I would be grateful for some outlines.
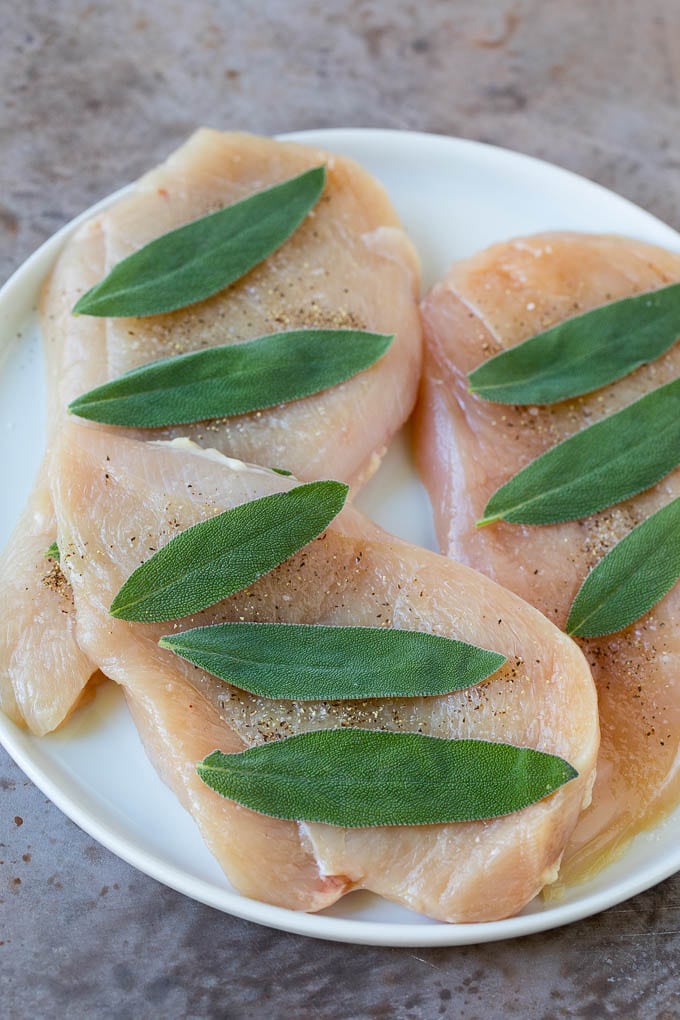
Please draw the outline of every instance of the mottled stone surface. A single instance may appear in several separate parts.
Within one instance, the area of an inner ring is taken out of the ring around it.
[[[0,67],[0,277],[4,277],[63,222],[162,158],[199,123],[267,132],[326,126],[380,126],[426,130],[486,140],[558,162],[626,195],[680,228],[680,9],[674,0],[573,0],[566,4],[531,0],[430,0],[426,3],[265,0],[252,4],[228,0],[86,2],[82,0],[1,0]],[[463,949],[399,950],[360,948],[305,940],[225,917],[158,885],[103,850],[55,809],[0,751],[0,1014],[13,1020],[27,1018],[241,1018],[266,1017],[379,1018],[675,1018],[680,1014],[677,962],[680,946],[680,879],[671,880],[617,908],[566,929],[517,941]]]

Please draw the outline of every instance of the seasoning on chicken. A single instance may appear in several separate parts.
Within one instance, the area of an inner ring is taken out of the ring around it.
[[[295,480],[200,449],[186,440],[148,444],[75,423],[62,432],[51,471],[63,568],[74,589],[80,643],[105,674],[122,684],[151,758],[195,818],[214,854],[238,889],[251,896],[298,909],[316,910],[354,888],[368,889],[432,917],[452,921],[487,921],[514,914],[555,878],[564,846],[590,793],[599,738],[595,692],[588,666],[576,645],[533,608],[475,571],[392,537],[349,506],[320,537],[245,590],[193,616],[165,624],[138,624],[112,618],[107,611],[116,592],[136,566],[180,531],[234,505],[295,486]],[[196,783],[195,764],[209,749],[233,750],[303,731],[340,725],[420,732],[447,738],[478,738],[533,747],[563,756],[580,775],[548,798],[504,818],[455,824],[359,829],[275,821],[239,808]],[[157,645],[161,635],[199,625],[237,620],[392,627],[432,632],[502,652],[510,661],[479,686],[438,697],[337,702],[274,701],[238,691]]]
[[[422,304],[426,342],[425,368],[415,426],[418,465],[431,497],[441,551],[469,564],[532,603],[559,626],[564,627],[572,601],[586,574],[617,541],[655,510],[680,494],[680,469],[673,472],[647,492],[583,520],[545,527],[526,527],[501,522],[479,529],[475,525],[492,493],[531,460],[561,440],[679,375],[680,349],[677,344],[662,357],[612,385],[585,396],[546,407],[517,407],[486,402],[468,392],[467,374],[492,355],[550,327],[561,320],[603,304],[680,280],[680,256],[648,244],[622,238],[553,232],[503,243],[453,265],[444,280],[434,286]],[[592,804],[580,820],[564,859],[560,880],[586,878],[617,855],[631,837],[651,825],[680,801],[680,588],[676,587],[646,617],[612,636],[580,641],[597,683],[602,740]]]

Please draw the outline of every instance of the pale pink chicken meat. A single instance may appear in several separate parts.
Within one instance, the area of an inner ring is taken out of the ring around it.
[[[198,777],[195,764],[218,747],[228,752],[242,751],[244,745],[235,730],[225,725],[218,712],[166,663],[155,664],[153,676],[149,675],[150,659],[143,651],[139,663],[132,652],[130,666],[131,683],[125,687],[126,700],[149,757],[164,781],[173,789],[183,807],[196,819],[206,844],[227,873],[232,883],[242,894],[293,909],[316,911],[336,901],[350,886],[345,876],[326,876],[322,874],[313,854],[300,838],[298,828],[294,823],[262,816],[215,794]]]
[[[492,493],[528,462],[562,439],[679,375],[680,349],[677,344],[666,355],[624,379],[592,394],[549,407],[515,407],[487,402],[469,393],[466,374],[493,354],[591,307],[680,280],[680,255],[633,240],[557,232],[507,242],[453,265],[444,280],[432,289],[422,304],[426,344],[425,367],[415,429],[418,466],[431,496],[441,551],[482,571],[539,608],[560,627],[564,627],[572,600],[588,571],[632,527],[680,493],[680,471],[675,471],[646,493],[585,520],[546,527],[527,527],[500,522],[483,528],[474,527]],[[561,880],[585,878],[613,857],[631,837],[676,805],[680,796],[680,588],[676,587],[641,621],[610,637],[581,641],[598,687],[602,741],[592,805],[582,817],[564,857]]]
[[[0,587],[0,647],[3,657],[3,670],[0,679],[0,709],[18,724],[24,722],[32,732],[41,735],[53,728],[55,718],[62,722],[80,700],[82,691],[96,667],[78,645],[75,636],[76,623],[71,589],[57,562],[45,555],[56,534],[56,524],[46,473],[42,471],[40,483],[35,486],[2,559],[2,583]]]
[[[75,615],[71,590],[57,563],[44,555],[56,536],[56,523],[46,470],[51,456],[49,445],[65,419],[68,394],[95,386],[102,379],[97,360],[87,357],[93,329],[99,338],[105,329],[104,321],[71,317],[70,329],[57,344],[44,333],[47,376],[47,449],[30,497],[0,558],[0,709],[15,722],[42,736],[62,723],[80,702],[88,681],[97,668],[77,644]],[[100,276],[97,258],[87,258],[78,246],[62,254],[60,276],[64,290],[95,285]]]
[[[356,328],[395,334],[393,345],[379,363],[331,391],[250,415],[142,434],[146,437],[187,435],[198,442],[264,464],[287,468],[306,480],[326,475],[351,482],[356,489],[377,467],[391,437],[409,415],[415,399],[421,358],[418,260],[382,187],[353,161],[312,148],[244,134],[229,134],[200,129],[167,161],[137,182],[125,196],[80,228],[67,243],[45,287],[41,310],[48,379],[50,437],[61,427],[67,405],[74,397],[142,363],[195,349],[247,340],[263,334],[301,327]],[[322,163],[327,166],[327,184],[320,201],[299,230],[260,266],[213,298],[171,314],[142,319],[113,320],[71,314],[78,297],[106,275],[118,261],[158,235]],[[46,565],[41,551],[53,541],[40,527],[50,518],[48,505],[39,521],[28,506],[0,564],[0,610],[12,603],[12,624],[0,630],[0,703],[16,721],[42,732],[58,727],[72,708],[93,669],[78,647],[67,599],[42,582],[52,565]],[[40,646],[46,621],[60,651],[49,671],[33,651]],[[46,481],[41,476],[32,502],[43,503]],[[18,587],[9,580],[11,570],[16,573]],[[33,695],[40,701],[40,713],[32,704]]]
[[[392,436],[408,417],[416,398],[421,361],[418,259],[381,184],[353,161],[315,148],[239,133],[228,134],[202,128],[160,166],[139,180],[129,193],[85,225],[73,236],[56,266],[44,294],[41,308],[50,365],[60,378],[59,399],[63,405],[95,384],[145,363],[197,349],[242,342],[281,330],[305,328],[350,328],[396,334],[392,346],[376,365],[329,391],[260,412],[165,430],[144,431],[144,439],[180,435],[252,462],[284,467],[300,478],[313,479],[324,475],[358,485],[374,472]],[[140,319],[104,319],[72,316],[71,309],[88,285],[93,271],[102,279],[116,263],[159,235],[323,163],[327,169],[327,182],[320,200],[296,232],[257,268],[210,299],[172,313]],[[73,267],[89,266],[87,281],[80,281]]]
[[[107,675],[123,685],[145,743],[158,769],[190,810],[227,875],[247,895],[299,909],[316,910],[354,888],[369,889],[429,916],[452,921],[492,920],[518,912],[556,873],[565,843],[590,792],[598,743],[596,696],[589,669],[578,647],[532,607],[476,572],[390,536],[358,512],[347,507],[321,537],[246,590],[193,617],[165,624],[137,624],[114,619],[107,614],[112,598],[132,570],[179,531],[222,510],[296,484],[295,480],[206,451],[185,440],[148,444],[73,423],[61,435],[51,473],[64,571],[73,585],[81,645]],[[229,750],[306,730],[345,724],[503,741],[561,754],[580,774],[551,797],[505,818],[473,823],[364,830],[276,821],[237,807],[196,783],[195,762],[214,746]],[[478,687],[438,698],[332,703],[279,702],[253,696],[226,685],[158,646],[159,636],[180,628],[229,620],[393,627],[425,630],[501,651],[510,658],[505,667]],[[282,876],[272,861],[288,861]]]

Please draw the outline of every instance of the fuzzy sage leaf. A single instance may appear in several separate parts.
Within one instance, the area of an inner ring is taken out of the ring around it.
[[[510,814],[546,797],[578,774],[562,758],[531,749],[471,739],[447,740],[414,733],[382,732],[348,728],[304,733],[229,755],[215,750],[196,767],[202,780],[218,793],[265,815],[349,827],[415,825],[477,820]]]
[[[112,425],[147,428],[186,423],[246,413],[306,397],[341,383],[375,363],[388,349],[393,337],[356,330],[327,330],[306,329],[274,334],[240,344],[215,347],[153,362],[135,369],[82,395],[71,403],[68,410],[81,417]]]
[[[321,533],[342,508],[348,492],[347,485],[334,481],[319,481],[300,486],[243,504],[197,524],[180,533],[134,571],[114,598],[109,612],[115,617],[142,622],[160,621],[182,617],[212,605],[247,586],[277,566]]]
[[[420,632],[381,628],[247,623],[218,624],[164,636],[159,643],[195,665],[243,690],[268,698],[299,700],[334,700],[425,696],[443,694],[479,683],[500,668],[507,661],[503,655],[455,640]]]
[[[512,404],[549,404],[587,393],[613,382],[665,353],[680,338],[680,282],[663,288],[610,303],[569,319],[487,360],[468,376],[471,391],[490,401]]]
[[[162,235],[118,263],[105,278],[84,294],[74,306],[73,313],[115,317],[141,317],[173,311],[206,299],[240,278],[274,251],[295,231],[320,197],[325,183],[325,167],[320,166]]]
[[[60,552],[58,544],[56,540],[46,549],[44,554],[46,558],[50,558],[54,560],[58,563],[60,562]]]
[[[618,412],[584,429],[552,448],[529,464],[495,492],[487,504],[479,527],[501,519],[515,523],[534,524],[550,524],[584,517],[629,498],[652,486],[680,463],[680,378],[654,390]]]
[[[573,601],[566,627],[567,633],[574,636],[593,637],[609,634],[623,629],[649,611],[674,585],[680,577],[680,497],[675,499],[636,527],[604,556],[588,575]]]

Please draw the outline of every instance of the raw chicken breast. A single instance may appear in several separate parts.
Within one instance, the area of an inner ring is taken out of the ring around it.
[[[57,325],[53,323],[43,331],[46,362],[48,403],[47,414],[48,448],[29,499],[0,558],[0,708],[17,724],[26,726],[34,733],[42,735],[61,725],[80,701],[89,679],[97,668],[78,646],[73,599],[69,584],[55,561],[46,559],[45,553],[56,537],[56,524],[48,483],[49,444],[66,417],[66,393],[90,388],[101,381],[98,368],[87,355],[87,335],[94,329],[105,330],[104,321],[70,317],[73,321],[68,338],[56,344]],[[73,246],[61,258],[63,288],[90,287],[99,279],[97,260],[82,255],[80,246]]]
[[[478,569],[534,604],[560,627],[565,625],[570,605],[587,572],[632,527],[680,493],[680,471],[676,471],[646,493],[585,520],[546,527],[520,526],[501,522],[477,530],[475,523],[492,493],[524,465],[557,442],[679,375],[680,349],[677,345],[662,358],[597,393],[549,407],[514,407],[486,402],[468,392],[466,374],[489,356],[581,311],[680,279],[680,256],[633,240],[556,232],[499,244],[474,257],[453,265],[444,281],[435,286],[422,304],[426,339],[426,364],[416,424],[417,455],[422,476],[432,498],[441,551]],[[610,637],[581,641],[598,687],[602,742],[592,806],[582,817],[564,859],[560,879],[585,878],[613,857],[631,837],[678,803],[680,794],[680,590],[677,586],[641,621]]]
[[[150,660],[146,649],[137,663],[133,650],[130,663],[131,684],[125,688],[127,702],[148,754],[162,778],[174,791],[182,804],[197,821],[206,844],[224,868],[233,884],[245,895],[288,908],[316,911],[336,901],[351,885],[344,876],[323,876],[311,849],[301,841],[297,825],[293,822],[265,817],[217,795],[199,779],[195,764],[218,747],[228,752],[242,751],[244,744],[235,730],[224,724],[217,710],[194,690],[167,661],[155,663],[153,676],[149,675]]]
[[[96,667],[79,647],[74,636],[75,620],[72,591],[57,562],[44,556],[56,533],[56,523],[44,469],[11,539],[2,560],[2,583],[0,587],[0,649],[3,655],[3,675],[0,679],[0,709],[17,723],[25,722],[32,732],[42,735],[67,717],[79,699],[87,681]]]
[[[352,327],[397,334],[391,348],[378,364],[331,391],[270,410],[142,435],[181,435],[255,461],[288,468],[307,480],[326,474],[359,485],[374,472],[391,437],[407,417],[415,399],[421,354],[418,301],[419,275],[417,258],[382,187],[353,161],[314,149],[249,135],[200,130],[159,168],[146,175],[109,209],[84,225],[67,243],[45,288],[41,309],[48,378],[50,435],[60,427],[68,403],[77,395],[139,364],[193,349],[247,340],[261,334],[297,327]],[[137,320],[112,320],[71,314],[77,297],[105,276],[117,261],[159,234],[324,162],[329,169],[323,197],[299,230],[262,265],[212,299],[172,314]],[[52,542],[41,527],[51,516],[41,477],[32,502],[45,507],[40,522],[28,506],[11,541],[11,549],[0,562],[0,609],[12,602],[12,621],[0,631],[0,702],[14,719],[41,733],[59,726],[73,706],[93,669],[78,647],[65,587],[59,597],[41,581],[48,570],[42,552]],[[46,629],[59,651],[48,670],[40,655],[49,660]]]
[[[52,370],[59,376],[59,401],[66,403],[97,382],[104,381],[147,362],[197,349],[240,342],[283,330],[310,327],[364,329],[396,335],[391,348],[376,365],[329,391],[288,404],[247,415],[144,433],[143,438],[180,435],[255,463],[285,467],[304,480],[327,476],[359,485],[375,471],[391,437],[409,416],[416,397],[421,360],[418,259],[383,188],[352,160],[312,148],[239,133],[229,134],[200,129],[160,167],[143,177],[126,195],[75,234],[55,268],[42,300],[42,315]],[[327,184],[319,202],[302,225],[282,247],[242,279],[206,301],[172,313],[140,319],[105,319],[72,316],[71,308],[86,288],[73,268],[85,264],[102,279],[116,263],[158,235],[320,164],[327,165]]]
[[[490,920],[514,914],[556,875],[563,849],[590,791],[598,742],[596,697],[589,669],[578,647],[532,607],[478,573],[388,535],[358,512],[348,507],[318,539],[249,588],[203,612],[170,624],[136,624],[110,618],[107,607],[124,580],[151,552],[181,530],[224,509],[294,485],[296,481],[198,448],[186,440],[145,444],[74,422],[63,431],[53,464],[52,480],[64,569],[74,588],[80,643],[105,673],[123,685],[145,742],[160,771],[190,810],[232,882],[250,896],[312,911],[352,888],[368,889],[435,918],[456,921]],[[212,746],[232,749],[311,729],[345,724],[510,742],[560,754],[576,767],[580,776],[543,801],[502,819],[451,825],[346,830],[325,825],[276,822],[235,806],[196,784],[193,765]],[[235,690],[157,646],[160,635],[194,625],[232,620],[417,628],[503,651],[510,659],[503,669],[474,689],[434,698],[309,703],[273,701]],[[281,875],[269,861],[290,861]]]

